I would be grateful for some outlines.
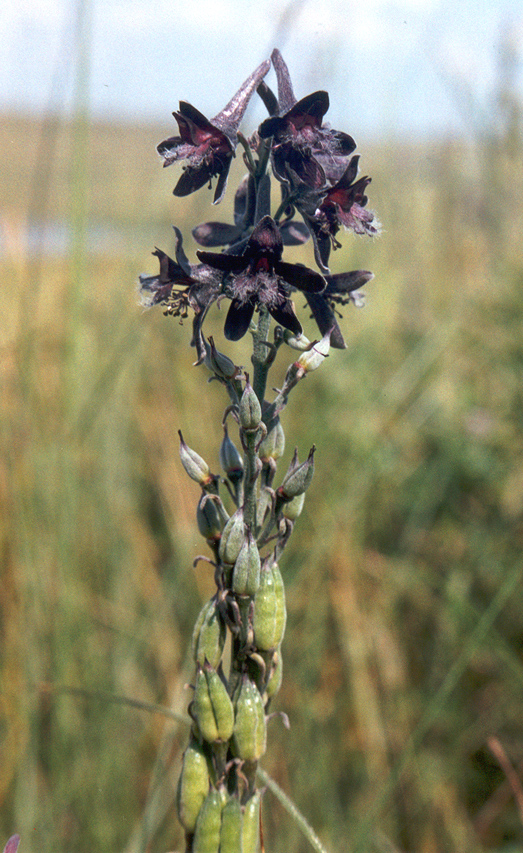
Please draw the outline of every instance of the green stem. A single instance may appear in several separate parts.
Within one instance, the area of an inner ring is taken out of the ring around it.
[[[252,386],[262,406],[264,400],[267,381],[268,370],[270,365],[267,358],[268,352],[267,343],[271,319],[269,313],[265,310],[260,310],[259,320],[257,329],[253,336],[254,340],[252,360],[254,371]]]
[[[244,469],[244,479],[243,477],[244,489],[243,502],[245,523],[252,531],[255,536],[256,530],[257,518],[256,505],[256,490],[257,468],[258,457],[256,451],[256,444],[258,432],[252,433],[244,433],[244,440],[243,442],[245,450]]]
[[[319,853],[327,853],[327,850],[309,824],[304,816],[274,780],[260,767],[258,767],[257,774],[265,786],[271,791],[301,830],[313,848]]]

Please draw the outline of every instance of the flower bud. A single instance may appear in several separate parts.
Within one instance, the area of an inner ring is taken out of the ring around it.
[[[216,597],[212,597],[202,608],[195,624],[192,640],[192,649],[195,662],[203,666],[206,660],[215,670],[219,666],[222,656],[226,638],[226,627],[217,606]]]
[[[236,715],[233,736],[233,748],[237,757],[245,761],[257,761],[264,754],[266,747],[266,722],[262,698],[255,684],[251,682],[247,674],[244,674],[236,703]]]
[[[194,832],[196,821],[209,790],[209,771],[207,759],[204,748],[197,740],[193,738],[184,752],[181,775],[178,784],[176,801],[179,819],[186,831],[190,833]]]
[[[222,532],[219,549],[219,555],[222,562],[232,565],[235,563],[246,537],[243,510],[241,506],[230,518],[225,525]]]
[[[330,343],[331,329],[323,338],[321,341],[311,345],[308,350],[304,351],[295,364],[306,374],[318,368],[323,362],[327,356],[330,348]]]
[[[234,724],[234,712],[231,700],[225,686],[217,672],[206,662],[204,667],[198,666],[192,712],[197,723],[202,738],[211,743],[220,741],[224,742],[229,740],[232,735]]]
[[[242,853],[258,853],[259,846],[261,793],[257,790],[249,799],[244,807],[242,830],[242,844],[241,848]]]
[[[247,431],[254,431],[259,428],[262,417],[261,407],[257,396],[247,379],[244,391],[240,400],[239,407],[239,414],[240,424],[243,429]]]
[[[191,853],[219,853],[221,825],[223,804],[223,798],[221,792],[212,789],[206,796],[196,823],[195,831],[191,849]]]
[[[230,796],[222,810],[222,816],[220,838],[220,853],[243,853],[242,840],[242,829],[243,817],[239,799],[237,796]]]
[[[248,596],[254,596],[259,586],[261,563],[259,552],[256,542],[250,530],[249,530],[241,548],[234,566],[232,576],[232,589],[237,595]]]
[[[272,563],[264,566],[260,578],[260,585],[254,597],[253,618],[254,644],[258,650],[267,651],[275,648],[280,644],[284,634],[286,621],[286,614],[285,591],[282,577],[277,563]]]
[[[288,346],[299,351],[303,351],[310,347],[311,343],[307,337],[303,334],[297,336],[293,334],[289,329],[285,329],[283,335],[283,339]]]
[[[265,462],[271,458],[276,461],[282,456],[285,448],[285,434],[278,416],[270,426],[267,434],[263,439],[259,447],[258,451],[260,459]]]
[[[297,455],[295,454],[283,481],[277,492],[278,496],[284,500],[289,501],[299,495],[303,494],[311,483],[314,470],[314,460],[315,446],[313,446],[306,461],[300,465],[297,465]]]
[[[181,431],[179,429],[178,433],[180,438],[180,459],[185,470],[189,477],[203,487],[212,482],[214,478],[210,471],[209,467],[205,460],[194,451],[188,447],[183,438]]]
[[[243,459],[236,447],[229,437],[227,427],[224,425],[224,437],[221,444],[219,453],[220,463],[228,478],[233,482],[239,481],[243,475]]]

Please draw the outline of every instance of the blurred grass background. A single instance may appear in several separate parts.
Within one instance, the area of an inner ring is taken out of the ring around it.
[[[523,432],[523,127],[521,107],[505,78],[500,78],[491,114],[480,123],[472,113],[469,140],[385,141],[361,147],[363,171],[372,175],[371,204],[384,224],[383,237],[373,242],[346,235],[332,271],[370,267],[375,273],[364,311],[346,309],[343,327],[349,345],[297,388],[283,417],[289,457],[296,443],[302,456],[317,443],[317,470],[300,522],[282,565],[288,588],[289,622],[284,647],[285,682],[276,704],[292,720],[290,733],[273,720],[264,767],[294,799],[331,851],[523,852],[523,656]],[[182,850],[183,844],[172,801],[187,730],[170,718],[116,701],[120,696],[184,712],[192,670],[188,649],[194,619],[213,586],[204,563],[192,569],[192,557],[206,549],[196,530],[194,511],[198,490],[179,468],[177,431],[217,469],[223,394],[193,362],[188,326],[140,309],[133,291],[139,272],[155,272],[154,244],[172,253],[171,222],[183,229],[190,257],[195,257],[189,229],[201,220],[230,217],[235,171],[225,203],[211,210],[205,189],[183,201],[171,196],[175,173],[161,169],[154,150],[167,128],[90,122],[79,98],[75,117],[6,115],[0,117],[0,150],[7,165],[0,190],[2,319],[1,325],[0,604],[0,829],[4,838],[19,831],[24,852]],[[264,802],[266,850],[299,853],[310,848],[270,792]],[[247,350],[223,343],[217,310],[208,326],[235,361],[247,363]],[[288,361],[281,352],[272,383],[280,381]],[[287,258],[311,263],[310,250],[295,250]]]

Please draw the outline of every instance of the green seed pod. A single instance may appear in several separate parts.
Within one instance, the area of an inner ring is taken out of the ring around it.
[[[258,650],[267,651],[275,648],[280,644],[284,634],[286,621],[286,613],[285,592],[282,577],[277,563],[273,563],[264,566],[260,576],[260,585],[254,597],[253,619],[254,643]]]
[[[226,687],[218,673],[209,664],[205,664],[204,670],[208,685],[210,698],[216,722],[218,734],[218,741],[227,742],[232,736],[234,725],[234,708]]]
[[[198,502],[196,515],[198,528],[201,535],[208,540],[217,541],[220,537],[221,531],[225,521],[223,507],[218,501],[211,498],[203,493]]]
[[[266,723],[262,698],[256,686],[250,680],[246,673],[242,680],[236,704],[236,715],[233,736],[233,745],[236,756],[245,761],[256,761],[264,754],[266,747]]]
[[[201,808],[196,824],[192,847],[192,853],[219,853],[223,800],[222,795],[217,790],[212,790],[208,794]]]
[[[258,853],[259,848],[260,830],[260,816],[261,794],[257,791],[250,798],[244,806],[244,810],[242,828],[242,853]]]
[[[226,380],[232,378],[238,373],[239,369],[230,358],[216,349],[213,338],[209,336],[209,341],[204,340],[205,349],[206,353],[204,358],[204,362],[209,369],[221,378]]]
[[[243,815],[238,797],[234,796],[230,796],[222,811],[222,817],[220,839],[220,853],[243,853],[242,838],[242,831]]]
[[[240,424],[243,430],[250,431],[254,431],[259,428],[262,417],[261,407],[257,396],[247,379],[244,391],[240,400],[239,407],[239,414]]]
[[[239,508],[228,520],[223,529],[219,547],[219,555],[222,562],[232,565],[236,562],[242,546],[245,540],[245,527],[244,522],[243,509]]]
[[[234,724],[234,709],[226,688],[217,672],[206,662],[203,668],[198,665],[192,711],[203,739],[211,743],[222,741],[228,741],[232,735]]]
[[[283,666],[281,650],[277,649],[274,653],[267,683],[265,691],[265,695],[268,700],[272,699],[279,691],[282,683],[282,672]]]
[[[298,518],[302,511],[305,499],[305,493],[303,493],[298,495],[283,505],[282,512],[284,517],[291,521],[295,521]]]
[[[261,562],[258,547],[252,534],[249,530],[233,567],[232,582],[232,590],[238,595],[251,596],[255,595],[260,583],[260,578]]]
[[[281,485],[277,491],[278,496],[285,501],[289,501],[293,498],[305,492],[310,484],[314,471],[314,460],[315,446],[313,446],[306,461],[300,465],[297,464],[297,456],[294,457]]]
[[[276,461],[283,455],[285,447],[285,435],[279,417],[269,425],[268,434],[263,438],[258,450],[260,459],[265,462],[271,458]]]
[[[177,809],[180,822],[188,833],[194,832],[197,818],[209,790],[209,770],[204,748],[196,739],[192,739],[184,753],[182,767],[177,790]]]
[[[222,657],[226,636],[226,627],[217,606],[216,595],[210,601],[205,604],[201,610],[195,625],[192,640],[192,649],[195,662],[203,666],[206,660],[216,670]]]
[[[242,479],[244,470],[243,460],[239,452],[234,444],[229,437],[227,427],[224,425],[224,435],[219,452],[220,464],[230,480],[234,483]]]

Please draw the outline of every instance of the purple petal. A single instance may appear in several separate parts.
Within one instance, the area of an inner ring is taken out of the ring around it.
[[[342,294],[352,292],[362,287],[374,278],[374,273],[364,270],[357,270],[326,276],[327,285],[326,294]]]
[[[201,246],[210,247],[224,246],[234,242],[239,238],[242,232],[237,226],[226,223],[218,222],[207,222],[199,225],[192,230],[192,234],[196,242]]]
[[[333,348],[343,349],[346,348],[346,344],[333,311],[332,311],[323,295],[308,293],[306,296],[307,302],[322,336],[331,331],[330,343]]]
[[[210,166],[203,163],[198,167],[186,167],[174,189],[173,194],[178,197],[184,197],[201,188],[211,180],[213,174]]]
[[[302,291],[309,293],[320,293],[326,289],[326,282],[324,277],[315,271],[299,264],[294,264],[283,262],[278,262],[275,266],[275,270],[276,274],[282,277],[286,282]]]
[[[236,299],[231,302],[228,312],[224,328],[225,337],[229,340],[234,341],[240,340],[244,336],[248,329],[254,312],[254,305],[250,302],[241,302]]]
[[[294,220],[288,220],[279,224],[280,229],[282,236],[283,242],[285,246],[294,246],[306,243],[310,237],[310,233],[306,225],[302,222]]]
[[[239,272],[245,269],[247,263],[243,256],[238,256],[221,253],[202,252],[198,250],[196,253],[200,261],[205,264],[221,271],[229,273],[232,272]]]
[[[329,97],[327,92],[320,90],[304,97],[299,101],[286,113],[285,117],[287,120],[296,118],[299,116],[310,117],[315,119],[319,127],[323,118],[329,108]]]
[[[287,299],[284,302],[276,306],[269,306],[269,312],[276,322],[288,329],[296,335],[302,334],[303,329],[295,313],[294,306],[291,300]]]

